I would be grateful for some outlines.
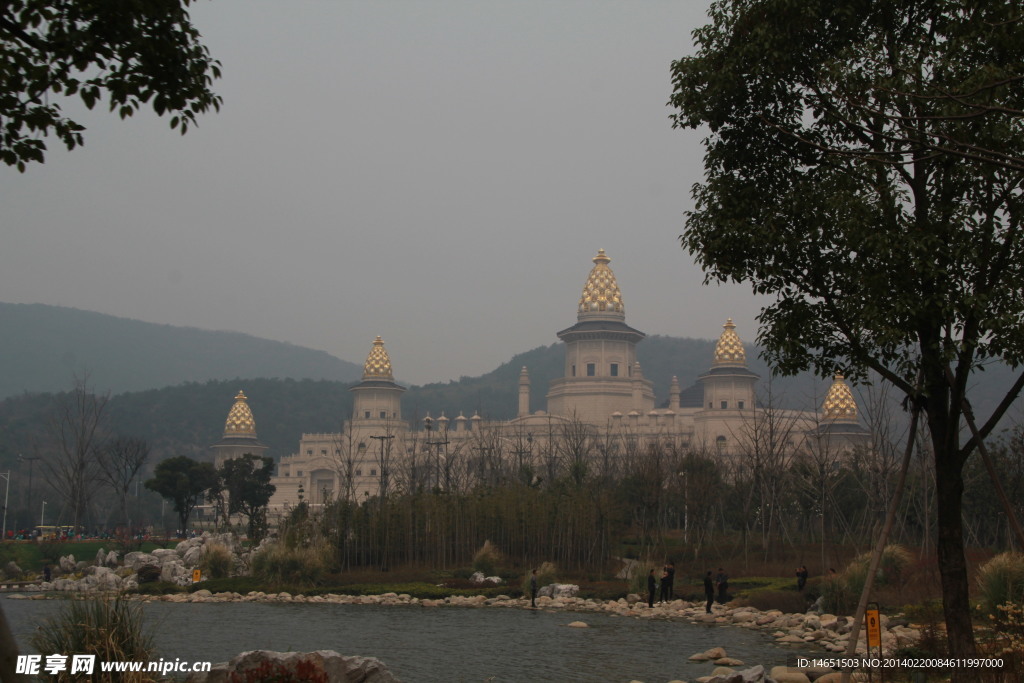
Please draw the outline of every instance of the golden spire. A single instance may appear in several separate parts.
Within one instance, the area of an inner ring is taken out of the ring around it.
[[[230,411],[225,424],[224,438],[233,437],[247,437],[256,438],[256,433],[255,422],[251,411],[247,403],[247,398],[243,392],[239,391],[235,398],[235,402]]]
[[[393,380],[392,367],[390,359],[388,354],[384,347],[384,343],[381,337],[378,335],[373,343],[373,347],[366,360],[364,368],[363,380],[372,379],[378,379]]]
[[[745,351],[742,342],[735,331],[736,327],[731,318],[728,318],[721,335],[715,347],[713,366],[728,365],[746,366]]]
[[[824,420],[829,421],[856,421],[858,412],[857,405],[851,390],[844,380],[843,375],[837,373],[824,401],[823,406]]]
[[[578,319],[582,320],[586,317],[612,317],[624,319],[624,306],[621,293],[613,273],[608,266],[611,259],[606,255],[604,249],[599,249],[597,255],[592,259],[595,264],[588,277],[578,306]]]

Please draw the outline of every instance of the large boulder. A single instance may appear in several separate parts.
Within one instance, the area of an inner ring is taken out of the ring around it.
[[[20,567],[12,560],[6,563],[3,570],[6,579],[18,579],[23,573]]]
[[[242,653],[227,663],[215,664],[210,672],[191,675],[185,680],[189,683],[226,683],[230,680],[297,680],[320,681],[327,683],[400,683],[398,679],[378,659],[367,657],[346,657],[332,650],[320,650],[308,653],[294,652],[251,651]]]
[[[191,573],[175,555],[173,560],[169,560],[162,563],[161,568],[160,580],[166,582],[177,583],[185,577],[190,577]]]
[[[137,572],[143,567],[149,565],[159,565],[160,561],[155,556],[151,554],[138,551],[128,552],[124,557],[124,565]]]
[[[561,598],[567,598],[576,597],[579,592],[579,586],[571,584],[550,584],[538,589],[538,597]]]
[[[194,545],[188,548],[182,555],[182,559],[186,567],[194,567],[198,565],[202,559],[203,549],[201,545]]]
[[[759,665],[754,667],[740,671],[730,670],[726,668],[721,670],[717,669],[713,672],[712,676],[707,679],[706,683],[761,683],[766,680],[764,668]]]
[[[66,574],[75,572],[76,562],[73,554],[68,554],[70,555],[60,557],[58,562],[61,572]]]

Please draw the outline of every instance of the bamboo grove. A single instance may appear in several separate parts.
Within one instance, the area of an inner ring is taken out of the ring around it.
[[[879,410],[871,419],[876,426],[870,446],[852,452],[832,453],[809,446],[793,450],[784,419],[777,422],[743,452],[732,456],[683,446],[670,440],[609,453],[607,442],[596,433],[569,426],[546,446],[525,452],[500,439],[462,453],[447,453],[443,460],[425,453],[419,462],[391,463],[388,488],[358,501],[345,489],[323,504],[303,502],[281,514],[278,530],[291,545],[326,542],[337,570],[414,567],[445,569],[464,567],[487,540],[521,568],[549,561],[570,572],[602,576],[621,557],[719,561],[782,561],[798,557],[822,571],[854,553],[866,550],[881,524],[890,501],[901,445],[908,435],[899,433],[891,416]],[[917,437],[914,463],[892,541],[927,551],[933,547],[936,530],[932,460],[924,441]],[[1008,525],[981,464],[968,468],[964,521],[972,544],[996,550],[1012,546]],[[991,446],[1008,495],[1024,515],[1024,432],[1018,429]]]

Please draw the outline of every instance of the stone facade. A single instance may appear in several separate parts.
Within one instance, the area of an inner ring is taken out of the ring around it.
[[[405,389],[395,382],[391,360],[380,337],[376,338],[365,363],[362,380],[350,389],[354,394],[353,413],[337,434],[302,434],[297,452],[280,458],[271,507],[282,510],[303,500],[315,505],[342,497],[359,502],[410,485],[441,490],[454,485],[451,478],[486,477],[489,459],[499,450],[536,466],[556,440],[586,439],[589,446],[613,457],[655,443],[727,457],[752,446],[766,429],[786,425],[784,447],[850,449],[867,443],[867,432],[857,421],[857,405],[842,376],[837,376],[819,413],[761,408],[755,402],[755,386],[760,377],[747,367],[744,346],[731,319],[725,322],[709,368],[694,385],[683,389],[673,376],[668,398],[658,408],[652,382],[644,377],[636,348],[647,335],[627,325],[622,295],[604,250],[599,250],[579,300],[576,324],[556,334],[565,344],[564,376],[552,382],[547,394],[547,410],[530,411],[530,378],[524,366],[518,380],[517,418],[494,423],[479,416],[426,418],[416,426],[402,419],[401,396]],[[218,462],[253,450],[256,440],[255,423],[241,392],[229,417],[224,440],[213,447]]]

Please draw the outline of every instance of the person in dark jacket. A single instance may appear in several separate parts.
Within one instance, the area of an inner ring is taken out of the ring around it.
[[[668,577],[668,601],[674,600],[674,579],[675,569],[673,560],[668,560],[665,567]]]
[[[530,579],[531,603],[531,608],[535,608],[536,606],[535,602],[538,590],[537,569],[533,569]]]
[[[716,582],[718,590],[718,601],[723,605],[727,602],[728,581],[728,577],[723,568],[719,568],[716,578]]]
[[[798,591],[803,591],[804,588],[808,579],[809,573],[805,565],[801,565],[796,572],[797,581],[797,585]]]
[[[706,613],[711,614],[712,612],[711,607],[714,601],[715,593],[715,588],[712,579],[712,571],[708,570],[704,578],[704,590],[706,598]]]
[[[652,567],[647,578],[648,596],[648,604],[650,608],[653,608],[654,599],[657,586],[654,574],[655,571]]]
[[[670,576],[667,569],[663,569],[660,582],[660,592],[659,601],[660,603],[669,602],[669,594]]]

